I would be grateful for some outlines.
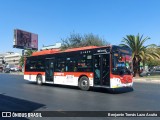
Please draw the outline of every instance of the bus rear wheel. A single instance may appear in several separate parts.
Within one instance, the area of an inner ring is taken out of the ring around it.
[[[37,83],[38,85],[42,85],[42,77],[43,76],[39,75],[37,77]]]
[[[79,86],[81,90],[85,90],[85,91],[89,90],[90,86],[89,85],[89,79],[85,76],[84,76],[80,78],[79,82]]]

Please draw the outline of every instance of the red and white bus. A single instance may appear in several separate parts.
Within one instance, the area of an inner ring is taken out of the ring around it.
[[[83,90],[89,90],[90,87],[113,88],[112,89],[127,87],[132,87],[133,83],[132,76],[131,70],[132,72],[132,57],[131,59],[132,54],[130,49],[126,47],[114,46],[104,46],[100,47],[96,46],[89,46],[87,47],[73,48],[65,50],[56,49],[39,51],[33,53],[32,56],[26,58],[25,62],[24,79],[27,80],[35,82],[40,85],[44,83],[57,84],[64,85],[77,86]]]

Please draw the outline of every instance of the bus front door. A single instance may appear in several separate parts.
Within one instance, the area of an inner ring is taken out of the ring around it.
[[[53,77],[54,71],[54,59],[46,59],[45,70],[45,75],[46,81],[50,82],[54,82],[54,75]]]
[[[110,54],[97,54],[95,55],[94,56],[94,85],[109,86],[110,86],[110,66],[109,68],[110,64]]]

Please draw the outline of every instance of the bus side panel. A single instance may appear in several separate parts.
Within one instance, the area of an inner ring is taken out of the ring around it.
[[[87,76],[89,78],[90,86],[93,86],[93,73],[91,72],[55,72],[54,75],[54,84],[70,85],[77,86],[78,86],[78,80],[80,77],[81,76]]]
[[[42,75],[42,79],[43,81],[41,82],[45,83],[45,75],[44,74],[46,73],[42,72],[25,72],[24,75],[24,79],[29,81],[36,82],[37,75]]]
[[[78,86],[78,77],[75,77],[71,75],[69,76],[54,76],[54,84],[68,85],[74,86]]]
[[[36,76],[38,75],[24,75],[24,79],[29,81],[36,82]]]

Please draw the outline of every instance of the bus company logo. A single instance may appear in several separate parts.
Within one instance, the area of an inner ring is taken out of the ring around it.
[[[11,117],[11,112],[2,112],[2,117]]]
[[[64,76],[64,73],[58,73],[58,72],[53,75],[57,76]]]
[[[14,112],[2,112],[1,118],[2,117],[6,118],[13,117],[42,117],[42,114],[40,112],[34,113],[36,112],[31,113],[27,113],[19,112],[20,113]]]

